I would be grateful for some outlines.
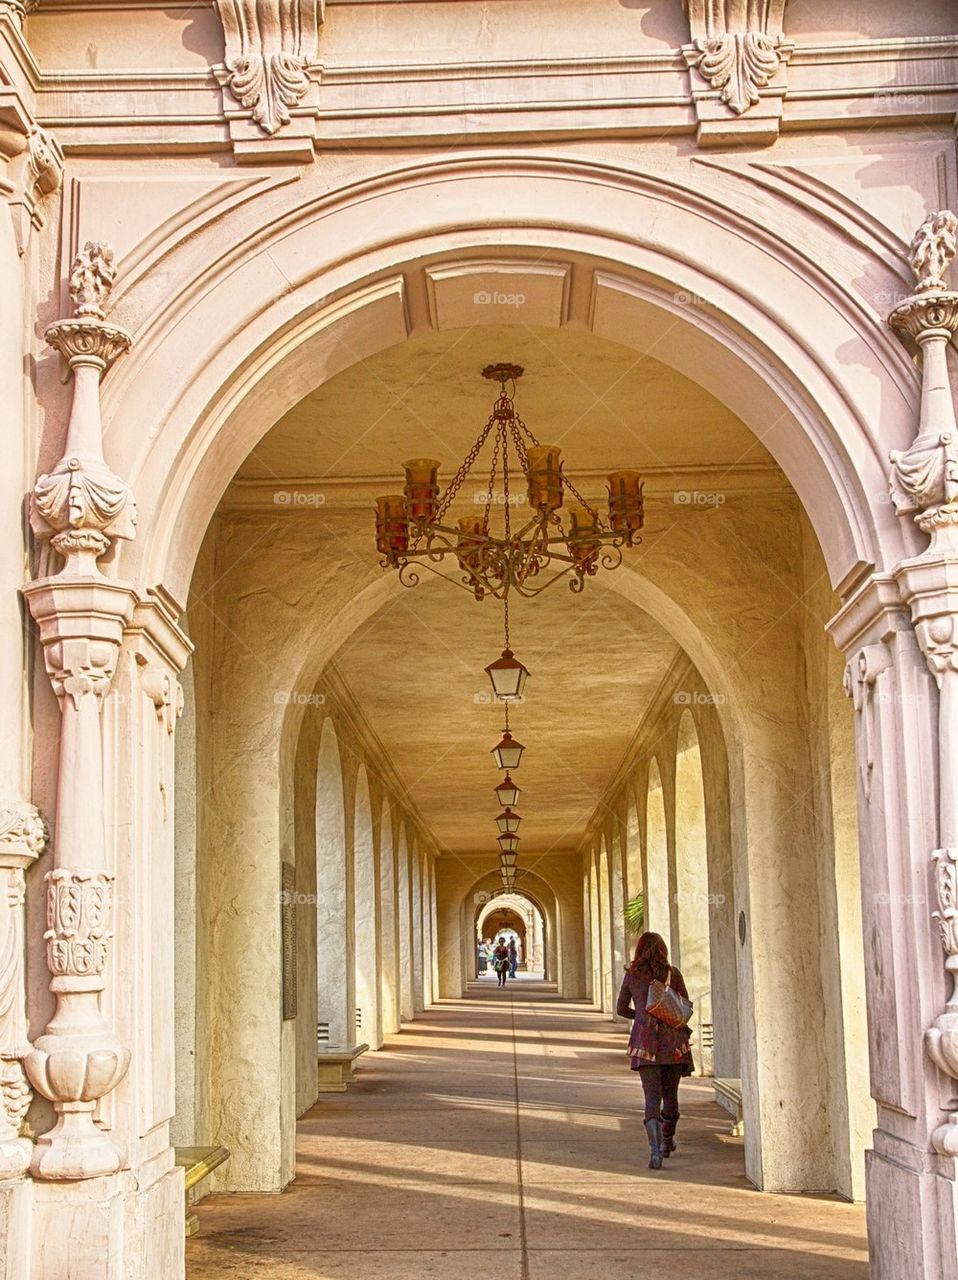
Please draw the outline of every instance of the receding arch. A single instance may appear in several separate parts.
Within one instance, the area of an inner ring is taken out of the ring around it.
[[[663,784],[657,759],[653,759],[649,768],[646,809],[645,873],[646,895],[646,929],[658,933],[670,944],[672,935],[672,920],[668,865],[668,844],[667,823]]]
[[[413,946],[412,937],[411,875],[409,839],[405,823],[401,823],[396,849],[396,880],[398,901],[400,989],[400,1021],[410,1021],[414,1016],[414,993],[412,959]]]
[[[386,1035],[400,1030],[398,963],[399,958],[396,874],[394,853],[392,813],[388,801],[383,802],[380,820],[380,876],[381,926],[381,988],[380,995],[383,1031]]]
[[[675,844],[676,878],[675,922],[678,942],[676,961],[680,966],[694,1004],[692,1027],[696,1051],[696,1065],[701,1074],[712,1075],[711,1025],[711,966],[710,927],[713,899],[710,894],[704,788],[700,747],[691,711],[687,707],[681,715],[677,732],[675,763]]]
[[[366,766],[360,765],[356,780],[353,827],[353,857],[354,967],[356,999],[356,1034],[377,1049],[382,1043],[379,983],[379,932],[377,926],[376,890],[377,886],[371,801]]]
[[[323,725],[317,762],[316,799],[317,964],[318,1014],[321,1035],[329,1044],[339,1046],[350,1044],[354,1038],[354,1020],[350,1018],[347,973],[349,963],[345,807],[342,770],[338,740],[331,717]]]

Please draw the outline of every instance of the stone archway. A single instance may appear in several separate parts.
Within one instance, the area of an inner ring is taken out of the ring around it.
[[[608,244],[616,238],[597,208],[590,218],[578,211],[591,229],[550,252],[565,251],[570,271],[587,263],[594,287],[591,323],[600,330],[662,337],[665,317],[675,316],[662,285],[688,282],[701,287],[706,304],[695,325],[680,313],[674,324],[684,341],[673,344],[677,359],[724,388],[747,423],[780,409],[770,436],[773,451],[802,499],[827,556],[833,584],[849,595],[865,585],[869,567],[890,568],[901,557],[903,534],[870,495],[878,491],[880,449],[867,425],[870,409],[885,408],[885,436],[908,443],[915,390],[896,350],[872,332],[865,313],[816,292],[822,282],[809,263],[775,263],[793,289],[781,315],[753,314],[757,280],[769,286],[769,262],[746,264],[743,250],[738,288],[689,264],[663,245],[638,247],[624,235],[615,253]],[[338,295],[326,309],[302,318],[323,267],[311,265],[301,284],[287,289],[277,311],[274,285],[241,299],[228,340],[214,349],[198,338],[197,323],[207,335],[215,329],[199,304],[188,313],[175,306],[153,328],[144,323],[144,362],[131,361],[109,385],[105,405],[114,416],[116,455],[145,496],[147,516],[140,541],[120,555],[117,568],[178,597],[188,579],[202,530],[238,456],[277,411],[277,370],[283,361],[287,395],[295,396],[320,366],[324,375],[368,350],[404,340],[403,291],[393,247],[366,241],[363,285],[341,264],[323,279],[324,296]],[[865,345],[879,371],[875,386],[851,386],[816,359],[814,334],[825,332]],[[182,341],[184,379],[175,404],[146,405],[135,375],[147,372],[149,358],[168,363]],[[422,258],[437,254],[424,273],[440,295],[457,274],[443,266],[446,255],[480,247],[468,232],[454,231],[438,246],[421,243]],[[727,727],[730,770],[746,793],[754,776],[738,728],[745,713],[733,703],[719,713]],[[625,199],[632,213],[665,197],[649,183],[635,185],[583,176],[581,182]],[[264,763],[279,761],[297,721],[294,713],[274,718]],[[412,898],[410,931],[422,930],[421,869],[414,849],[408,872]],[[769,883],[757,876],[742,893],[754,910],[775,914]],[[147,427],[167,413],[166,426],[147,447],[131,440],[127,420]],[[325,642],[349,632],[368,600],[328,624]],[[280,678],[301,681],[300,652],[279,655]],[[662,603],[662,583],[643,584],[636,574],[631,584],[652,607]],[[458,281],[501,273],[504,264],[474,261]],[[765,939],[744,929],[741,946],[777,945],[774,929]],[[705,226],[676,194],[671,194],[687,226]],[[681,604],[665,601],[661,615],[674,623]],[[421,1000],[421,974],[413,972],[412,1008]],[[225,281],[216,302],[221,314],[231,295]],[[759,1101],[762,1122],[774,1126],[775,1114]],[[220,287],[208,273],[203,282],[210,298]],[[849,647],[860,639],[846,616]],[[538,279],[529,262],[513,258],[529,276]],[[402,218],[388,223],[402,242]],[[537,242],[537,233],[524,231],[516,240]],[[555,317],[547,289],[543,315]],[[137,305],[133,289],[119,307]],[[260,831],[264,825],[260,813],[248,815]],[[454,314],[455,291],[442,303]],[[196,359],[205,360],[203,375],[194,372]],[[736,221],[725,209],[726,231]],[[747,827],[749,815],[734,818]]]

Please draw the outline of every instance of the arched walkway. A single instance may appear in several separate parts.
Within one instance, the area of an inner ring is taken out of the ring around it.
[[[267,1270],[277,1280],[291,1280],[302,1275],[399,1277],[408,1273],[471,1274],[479,1264],[505,1280],[659,1275],[677,1266],[693,1280],[732,1275],[781,1280],[868,1280],[863,1209],[832,1197],[755,1195],[741,1176],[741,1139],[731,1138],[706,1081],[683,1084],[677,1154],[660,1174],[648,1172],[637,1081],[625,1064],[621,1033],[584,1003],[561,1002],[522,983],[502,994],[483,986],[461,1000],[442,1000],[399,1037],[387,1037],[385,1052],[364,1059],[349,1096],[326,1099],[300,1123],[298,1180],[284,1197],[212,1197],[201,1206],[202,1230],[186,1247],[191,1276],[220,1280]]]

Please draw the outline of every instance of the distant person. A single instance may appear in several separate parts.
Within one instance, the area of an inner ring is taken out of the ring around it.
[[[508,946],[510,965],[509,976],[515,979],[519,958],[517,945],[515,937],[510,939]]]
[[[498,987],[505,987],[510,967],[509,949],[506,944],[504,938],[500,937],[497,941],[493,954],[493,966],[498,976]]]
[[[488,955],[485,943],[481,941],[478,944],[478,974],[486,974],[488,967]]]
[[[680,995],[688,1000],[688,992],[680,970],[669,965],[667,947],[663,937],[647,931],[639,938],[632,963],[626,971],[617,1004],[617,1014],[634,1020],[628,1048],[631,1069],[639,1071],[645,1098],[645,1126],[649,1136],[651,1169],[661,1169],[663,1159],[668,1157],[676,1150],[675,1133],[679,1118],[678,1093],[680,1079],[693,1073],[689,1027],[674,1028],[646,1012],[650,984],[655,979],[666,982]]]

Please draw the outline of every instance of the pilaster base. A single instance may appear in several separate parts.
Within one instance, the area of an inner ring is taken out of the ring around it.
[[[173,1167],[143,1190],[130,1173],[72,1183],[34,1183],[31,1233],[33,1244],[32,1267],[23,1274],[31,1280],[181,1280],[184,1274],[183,1170]]]
[[[866,1155],[866,1191],[871,1280],[958,1280],[958,1184],[952,1179],[930,1171],[907,1167],[886,1154],[870,1150]],[[927,1154],[910,1151],[913,1156],[927,1158]]]
[[[31,1280],[32,1274],[30,1263],[30,1224],[32,1183],[25,1179],[0,1183],[0,1280]]]

